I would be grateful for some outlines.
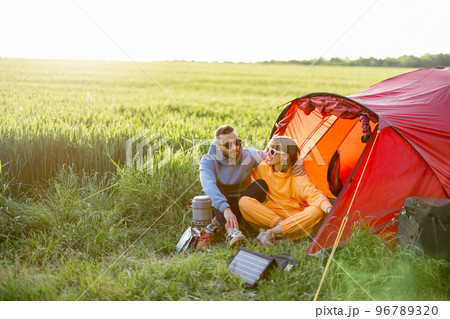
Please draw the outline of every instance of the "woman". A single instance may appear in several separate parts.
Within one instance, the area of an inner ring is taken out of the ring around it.
[[[248,221],[268,229],[260,232],[254,242],[267,246],[272,246],[276,237],[298,238],[309,234],[315,225],[321,221],[325,214],[331,210],[332,206],[326,196],[311,183],[307,175],[297,176],[292,175],[290,170],[296,162],[300,152],[298,146],[291,138],[279,136],[272,139],[269,144],[267,159],[267,163],[263,162],[251,173],[254,179],[264,179],[270,188],[267,194],[269,200],[266,206],[255,199],[245,196],[240,199],[239,205],[243,218]]]

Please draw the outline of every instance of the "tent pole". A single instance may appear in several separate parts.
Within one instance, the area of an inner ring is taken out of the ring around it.
[[[318,297],[320,290],[327,272],[330,265],[338,244],[339,242],[348,219],[348,213],[343,219],[340,226],[337,237],[333,246],[332,251],[327,262],[327,264],[322,277],[318,288],[313,301],[316,301]]]
[[[381,130],[378,130],[373,143],[367,159],[355,190],[350,204],[346,214],[341,223],[338,233],[337,237],[333,246],[333,248],[328,260],[326,267],[317,291],[313,301],[316,301],[322,285],[327,272],[330,265],[336,249],[342,235],[349,216],[349,213],[351,209],[358,190],[363,176],[364,176],[365,171],[378,137],[378,135]]]

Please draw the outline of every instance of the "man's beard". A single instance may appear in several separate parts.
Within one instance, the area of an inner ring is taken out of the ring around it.
[[[238,156],[238,152],[234,152],[232,153],[224,154],[230,164],[236,164],[236,161]]]

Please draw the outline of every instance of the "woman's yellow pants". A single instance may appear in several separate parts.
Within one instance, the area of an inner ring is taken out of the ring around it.
[[[305,236],[309,234],[317,224],[321,221],[325,214],[322,210],[316,207],[310,206],[301,211],[297,210],[286,210],[280,207],[279,209],[269,208],[255,199],[244,195],[239,202],[239,208],[244,219],[252,223],[263,227],[264,228],[272,228],[281,220],[282,220],[279,224],[282,229],[284,235],[295,235],[293,236],[288,236],[297,238]]]

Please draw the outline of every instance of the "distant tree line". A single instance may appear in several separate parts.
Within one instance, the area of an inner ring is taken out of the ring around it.
[[[315,64],[322,65],[354,66],[368,66],[391,67],[408,67],[412,68],[435,67],[439,67],[450,66],[450,54],[444,54],[426,54],[420,57],[421,58],[411,55],[406,55],[396,58],[387,57],[383,59],[378,59],[373,57],[367,58],[360,58],[355,60],[351,60],[347,58],[344,59],[336,57],[329,59],[319,58]],[[278,61],[274,60],[261,62],[268,64],[303,64],[310,65],[317,59],[312,59],[310,60],[300,60]]]

